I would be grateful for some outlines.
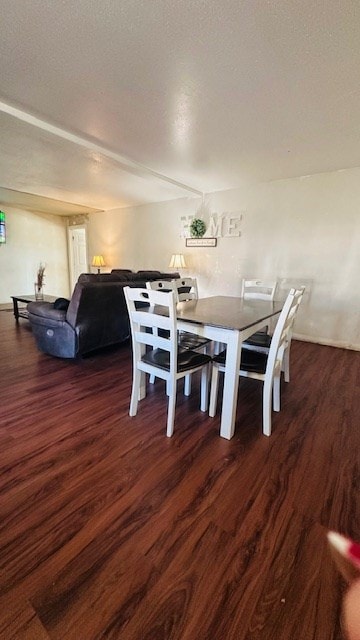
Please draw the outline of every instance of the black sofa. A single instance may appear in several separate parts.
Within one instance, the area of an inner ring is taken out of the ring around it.
[[[156,280],[169,280],[180,277],[179,273],[166,273],[154,270],[145,270],[134,272],[128,269],[114,269],[109,273],[102,273],[98,274],[90,273],[84,273],[79,276],[78,283],[87,283],[120,282],[125,286],[126,283],[136,283],[136,286],[145,286],[146,282]]]
[[[148,280],[169,279],[180,277],[178,273],[163,273],[159,271],[143,271],[134,273],[129,270],[114,270],[108,274],[81,274],[75,287],[70,301],[59,299],[53,303],[42,301],[31,302],[27,306],[31,327],[39,350],[50,355],[63,358],[74,358],[103,347],[123,342],[129,338],[130,330],[128,314],[123,290],[123,286],[145,287]]]

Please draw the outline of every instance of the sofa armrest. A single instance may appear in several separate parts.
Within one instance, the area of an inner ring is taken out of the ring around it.
[[[72,358],[76,357],[78,349],[77,337],[74,329],[70,326],[66,320],[66,310],[54,309],[53,303],[45,302],[32,302],[27,304],[28,314],[28,318],[39,350],[47,354],[63,358]]]
[[[48,320],[58,322],[64,322],[66,318],[66,310],[55,309],[53,303],[42,301],[37,301],[28,303],[27,308],[28,312],[34,316]]]

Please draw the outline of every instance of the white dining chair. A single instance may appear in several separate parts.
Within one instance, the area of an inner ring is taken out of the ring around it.
[[[146,289],[124,287],[124,293],[129,314],[132,340],[133,362],[133,379],[129,415],[136,416],[141,390],[141,373],[153,375],[166,381],[166,386],[168,397],[167,436],[173,436],[177,385],[177,380],[195,372],[201,369],[201,410],[206,412],[208,405],[208,365],[211,360],[209,355],[178,347],[176,319],[176,301],[174,292],[162,292]],[[156,305],[163,307],[166,315],[156,312]]]
[[[174,280],[155,280],[146,282],[146,287],[151,290],[158,291],[165,293],[167,293],[171,291],[174,292],[174,297],[177,302],[177,290],[174,284]],[[156,376],[152,373],[149,378],[149,382],[154,385]],[[166,331],[160,331],[160,335],[166,337]],[[152,330],[157,334],[157,329],[155,328]]]
[[[241,297],[245,300],[256,300],[273,301],[277,286],[277,281],[266,281],[259,279],[242,279],[241,286]],[[262,340],[264,335],[267,336],[269,329],[268,325],[265,326],[252,335],[251,338]],[[225,346],[220,344],[216,346],[216,351],[221,351]],[[248,341],[247,341],[243,343],[244,347]]]
[[[158,280],[145,283],[148,289],[164,292],[174,291],[176,302],[194,300],[198,300],[198,292],[197,279],[188,277],[186,278],[178,278],[170,281]],[[196,335],[189,332],[181,331],[178,334],[178,346],[184,349],[190,349],[195,351],[200,350],[205,353],[207,352],[207,346],[212,342],[207,338]],[[184,384],[184,395],[189,396],[191,393],[191,376],[190,374],[185,377]],[[155,380],[155,376],[151,376],[150,381],[153,384]]]
[[[182,302],[194,300],[198,300],[198,287],[196,278],[187,277],[174,280],[173,282],[177,292],[177,301]],[[207,353],[211,343],[210,339],[185,331],[180,331],[178,338],[179,344],[182,348],[202,351],[203,353]],[[191,394],[191,374],[185,377],[184,388],[184,394],[188,396]]]
[[[241,293],[241,297],[247,300],[256,300],[273,301],[274,299],[277,286],[277,281],[269,281],[258,279],[243,279],[242,282]],[[261,329],[257,331],[254,335],[266,333],[267,334],[270,328],[266,325]]]
[[[177,290],[178,301],[198,300],[198,287],[196,278],[188,277],[184,277],[186,278],[181,278],[174,280],[174,284]]]
[[[275,328],[268,354],[256,351],[242,350],[239,376],[253,378],[263,382],[263,431],[264,435],[270,436],[271,430],[272,396],[273,396],[273,407],[275,411],[280,411],[280,381],[284,354],[292,324],[293,317],[296,312],[298,300],[302,295],[302,290],[291,289],[287,297]],[[226,362],[226,350],[213,358],[209,413],[211,417],[215,416],[218,391],[219,372],[225,372]]]
[[[290,351],[293,329],[293,324],[305,291],[305,286],[303,286],[298,288],[301,293],[297,298],[296,307],[292,315],[292,320],[291,325],[287,339],[287,344],[285,348],[283,362],[284,382],[290,382]],[[242,343],[242,348],[267,354],[270,348],[272,336],[268,334],[259,332],[255,332],[251,337]]]
[[[267,300],[271,301],[274,300],[277,285],[277,281],[266,281],[258,279],[242,279],[241,297],[248,300],[252,299]]]

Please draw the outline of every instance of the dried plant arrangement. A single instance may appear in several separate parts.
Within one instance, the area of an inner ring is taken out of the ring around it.
[[[41,289],[43,287],[44,281],[45,276],[44,275],[46,265],[41,263],[40,264],[37,273],[37,279],[36,284],[38,288],[39,289]]]

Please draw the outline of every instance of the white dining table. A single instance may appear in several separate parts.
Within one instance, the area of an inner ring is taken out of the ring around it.
[[[268,324],[271,319],[280,314],[284,303],[280,301],[244,300],[243,298],[226,296],[214,296],[185,302],[177,303],[177,324],[179,329],[209,338],[215,342],[222,343],[226,346],[226,356],[220,431],[220,436],[230,440],[234,436],[239,379],[242,343],[256,331]]]

